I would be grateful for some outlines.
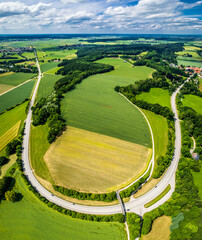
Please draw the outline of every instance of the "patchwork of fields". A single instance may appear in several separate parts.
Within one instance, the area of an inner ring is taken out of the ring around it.
[[[114,188],[119,189],[122,184],[130,181],[133,177],[137,175],[145,169],[147,162],[146,160],[151,156],[151,150],[143,146],[114,138],[80,129],[69,127],[67,131],[49,148],[44,157],[45,160],[53,178],[55,184],[64,186],[73,189],[86,192],[105,192],[114,187]]]
[[[139,100],[143,100],[150,103],[155,104],[157,103],[164,107],[166,107],[171,108],[170,97],[168,90],[164,90],[160,88],[151,88],[149,92],[144,92],[139,95],[138,95],[135,97]]]
[[[2,112],[11,107],[15,106],[15,105],[20,103],[23,102],[26,98],[30,98],[30,96],[32,92],[33,87],[35,83],[35,80],[32,80],[4,94],[0,96],[0,112]]]

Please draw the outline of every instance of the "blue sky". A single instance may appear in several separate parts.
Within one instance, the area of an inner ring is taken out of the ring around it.
[[[0,34],[15,33],[64,33],[125,33],[129,33],[133,34],[138,33],[155,34],[159,33],[166,34],[202,34],[202,1],[190,0],[132,0],[96,0],[92,1],[86,0],[20,0],[16,1],[12,0],[0,0]]]

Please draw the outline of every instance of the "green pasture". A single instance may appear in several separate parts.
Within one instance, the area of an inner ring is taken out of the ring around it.
[[[59,62],[52,62],[50,63],[45,63],[40,65],[41,71],[41,72],[45,72],[55,68],[58,66]]]
[[[1,239],[6,240],[18,240],[25,239],[34,240],[38,239],[43,240],[67,240],[101,240],[105,239],[110,240],[117,240],[121,239],[126,240],[126,233],[124,229],[124,224],[116,223],[93,222],[75,219],[57,212],[50,208],[49,208],[36,197],[33,193],[29,191],[24,181],[21,177],[18,171],[15,173],[16,183],[16,190],[20,192],[23,196],[23,199],[19,202],[14,203],[3,201],[0,205],[0,231]]]
[[[41,79],[37,95],[36,100],[37,101],[39,101],[41,97],[47,97],[53,90],[54,85],[56,81],[63,77],[64,76],[58,75],[44,74],[44,75]]]
[[[195,59],[191,57],[187,57],[179,56],[177,58],[178,65],[181,65],[195,67],[202,67],[202,61],[195,60]]]
[[[61,67],[58,67],[54,68],[48,71],[45,72],[48,74],[50,74],[55,75],[58,70],[62,68]],[[62,75],[62,77],[63,77],[63,76]]]
[[[202,180],[201,182],[202,176],[202,168],[201,166],[200,172],[192,172],[194,180],[195,185],[198,187],[199,193],[200,198],[202,199]]]
[[[150,111],[142,109],[142,110],[146,116],[151,126],[153,132],[155,147],[155,159],[156,161],[159,156],[165,156],[167,150],[168,138],[168,127],[166,118],[165,118]]]
[[[15,105],[20,103],[26,99],[27,98],[29,98],[32,92],[33,87],[36,81],[32,80],[28,82],[6,93],[0,96],[0,112],[2,112],[11,107],[15,106]]]
[[[0,84],[2,84],[16,86],[34,77],[35,75],[36,77],[36,74],[28,73],[15,73],[11,74],[2,76],[0,76]]]
[[[50,146],[50,145],[47,140],[48,128],[47,124],[43,125],[41,125],[36,127],[32,126],[31,128],[30,147],[30,152],[32,168],[34,169],[36,174],[40,177],[45,179],[51,182],[53,182],[47,166],[43,158],[44,155]]]
[[[67,121],[67,125],[87,130],[117,138],[149,147],[151,147],[151,140],[148,126],[143,116],[139,111],[139,110],[132,105],[125,99],[116,92],[114,91],[114,87],[118,85],[123,86],[133,83],[138,80],[147,78],[154,70],[146,67],[132,67],[129,63],[125,63],[120,59],[107,59],[109,58],[98,61],[98,62],[111,64],[115,66],[115,70],[111,72],[103,74],[98,74],[84,79],[82,83],[76,86],[76,89],[66,94],[64,99],[62,102],[62,115]]]
[[[157,103],[164,107],[168,107],[171,108],[170,97],[168,90],[164,90],[160,88],[151,88],[149,92],[144,92],[139,95],[138,95],[135,97],[139,100],[143,100],[150,103],[155,104]]]
[[[191,95],[184,95],[184,98],[182,100],[183,105],[189,107],[193,108],[194,110],[200,114],[202,114],[202,98],[198,96],[193,95],[189,94]]]

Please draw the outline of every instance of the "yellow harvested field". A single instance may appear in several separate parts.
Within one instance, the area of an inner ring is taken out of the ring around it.
[[[49,169],[55,184],[80,191],[89,192],[104,192],[109,191],[110,188],[115,187],[117,190],[123,183],[127,183],[142,171],[144,170],[151,155],[152,150],[143,146],[107,136],[84,130],[71,127],[69,127],[57,141],[51,145],[51,146],[44,156],[44,159]]]
[[[152,229],[150,233],[142,237],[141,240],[168,240],[171,238],[169,237],[171,232],[170,230],[171,222],[171,217],[166,216],[162,216],[162,217],[157,218],[154,222],[152,226]]]
[[[3,135],[0,138],[0,151],[12,140],[18,135],[18,133],[21,121],[20,121],[11,128]]]
[[[0,77],[10,75],[14,73],[15,72],[5,72],[7,73],[0,74]]]
[[[9,85],[5,84],[0,84],[0,94],[1,94],[13,88],[14,86]]]

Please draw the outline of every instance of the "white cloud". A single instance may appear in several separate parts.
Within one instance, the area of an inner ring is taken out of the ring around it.
[[[188,3],[184,3],[183,9],[191,9],[198,6],[202,5],[202,1],[197,1],[197,2],[189,4]]]
[[[72,3],[80,3],[88,1],[86,0],[61,0],[61,2],[65,4]]]

